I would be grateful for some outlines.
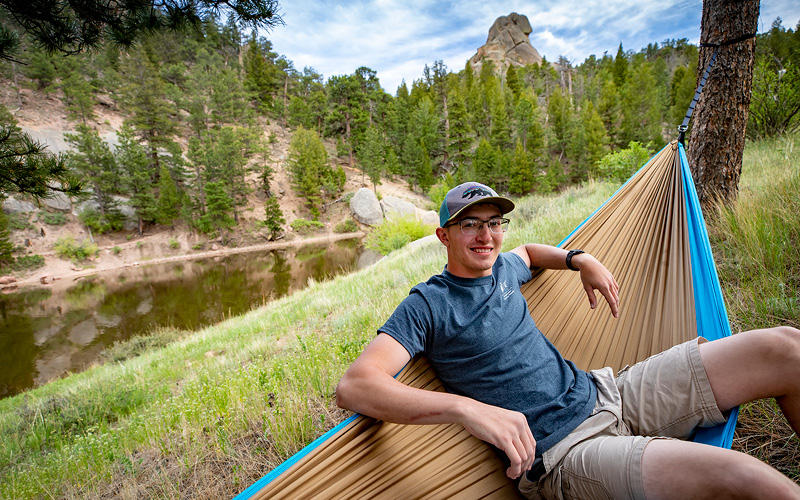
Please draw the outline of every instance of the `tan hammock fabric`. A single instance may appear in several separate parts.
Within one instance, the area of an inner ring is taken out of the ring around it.
[[[620,319],[614,319],[601,296],[596,310],[591,311],[577,272],[543,271],[522,288],[535,321],[567,359],[586,369],[608,366],[619,368],[696,336],[688,235],[677,143],[673,142],[653,159],[562,245],[566,248],[581,248],[596,256],[614,274],[620,286]],[[378,498],[382,499],[519,498],[515,484],[505,476],[505,467],[490,447],[457,425],[411,426],[392,424],[360,417],[253,495],[253,499],[309,499]],[[398,378],[412,386],[441,391],[442,387],[424,359],[414,359]]]

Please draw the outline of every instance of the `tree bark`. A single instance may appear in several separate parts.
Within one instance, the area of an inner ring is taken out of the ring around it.
[[[755,38],[719,47],[716,63],[710,74],[695,110],[694,122],[691,129],[687,154],[701,205],[708,209],[718,200],[726,204],[736,199],[741,171],[747,119],[751,97],[752,77],[754,64]],[[704,0],[702,17],[700,42],[719,44],[756,32],[759,12],[759,0]],[[699,81],[714,51],[715,47],[700,47],[697,81]]]

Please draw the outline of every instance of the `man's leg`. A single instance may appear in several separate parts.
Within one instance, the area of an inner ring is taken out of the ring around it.
[[[642,457],[642,474],[644,490],[648,499],[671,498],[753,498],[800,499],[800,487],[774,469],[754,458],[742,453],[701,444],[679,441],[655,440],[648,444]],[[800,331],[785,327],[739,333],[731,337],[699,345],[699,352],[718,407],[723,412],[743,403],[766,397],[775,397],[795,432],[800,428]]]
[[[708,445],[678,440],[653,440],[646,446],[642,458],[642,479],[644,492],[648,500],[685,498],[698,499],[755,499],[800,500],[800,487],[778,471],[755,458],[739,452]]]
[[[775,397],[794,432],[800,434],[800,330],[788,327],[778,327],[769,329],[744,332],[719,340],[702,344],[699,348],[701,357],[718,406],[724,412],[740,404],[767,397]]]

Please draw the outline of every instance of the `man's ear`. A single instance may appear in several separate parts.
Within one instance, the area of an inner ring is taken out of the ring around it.
[[[436,227],[436,234],[441,243],[446,247],[449,247],[449,236],[448,231],[444,228],[440,227]]]

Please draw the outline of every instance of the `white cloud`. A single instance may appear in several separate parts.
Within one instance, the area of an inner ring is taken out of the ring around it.
[[[275,51],[286,56],[299,69],[310,65],[326,77],[353,73],[360,65],[375,69],[385,90],[394,93],[402,78],[409,84],[421,77],[424,65],[441,58],[452,71],[458,71],[484,42],[495,18],[514,12],[527,15],[533,28],[530,40],[540,53],[552,61],[563,55],[578,65],[591,54],[600,56],[606,51],[614,55],[620,42],[626,50],[638,51],[649,43],[671,38],[687,38],[695,44],[699,39],[702,3],[697,0],[680,0],[666,3],[653,0],[605,0],[527,1],[467,0],[457,3],[432,0],[370,0],[326,2],[319,0],[286,1],[280,5],[286,25],[266,35],[273,43]],[[794,28],[800,18],[800,3],[790,0],[763,0],[759,30],[767,30],[777,15],[783,18],[784,26]]]

